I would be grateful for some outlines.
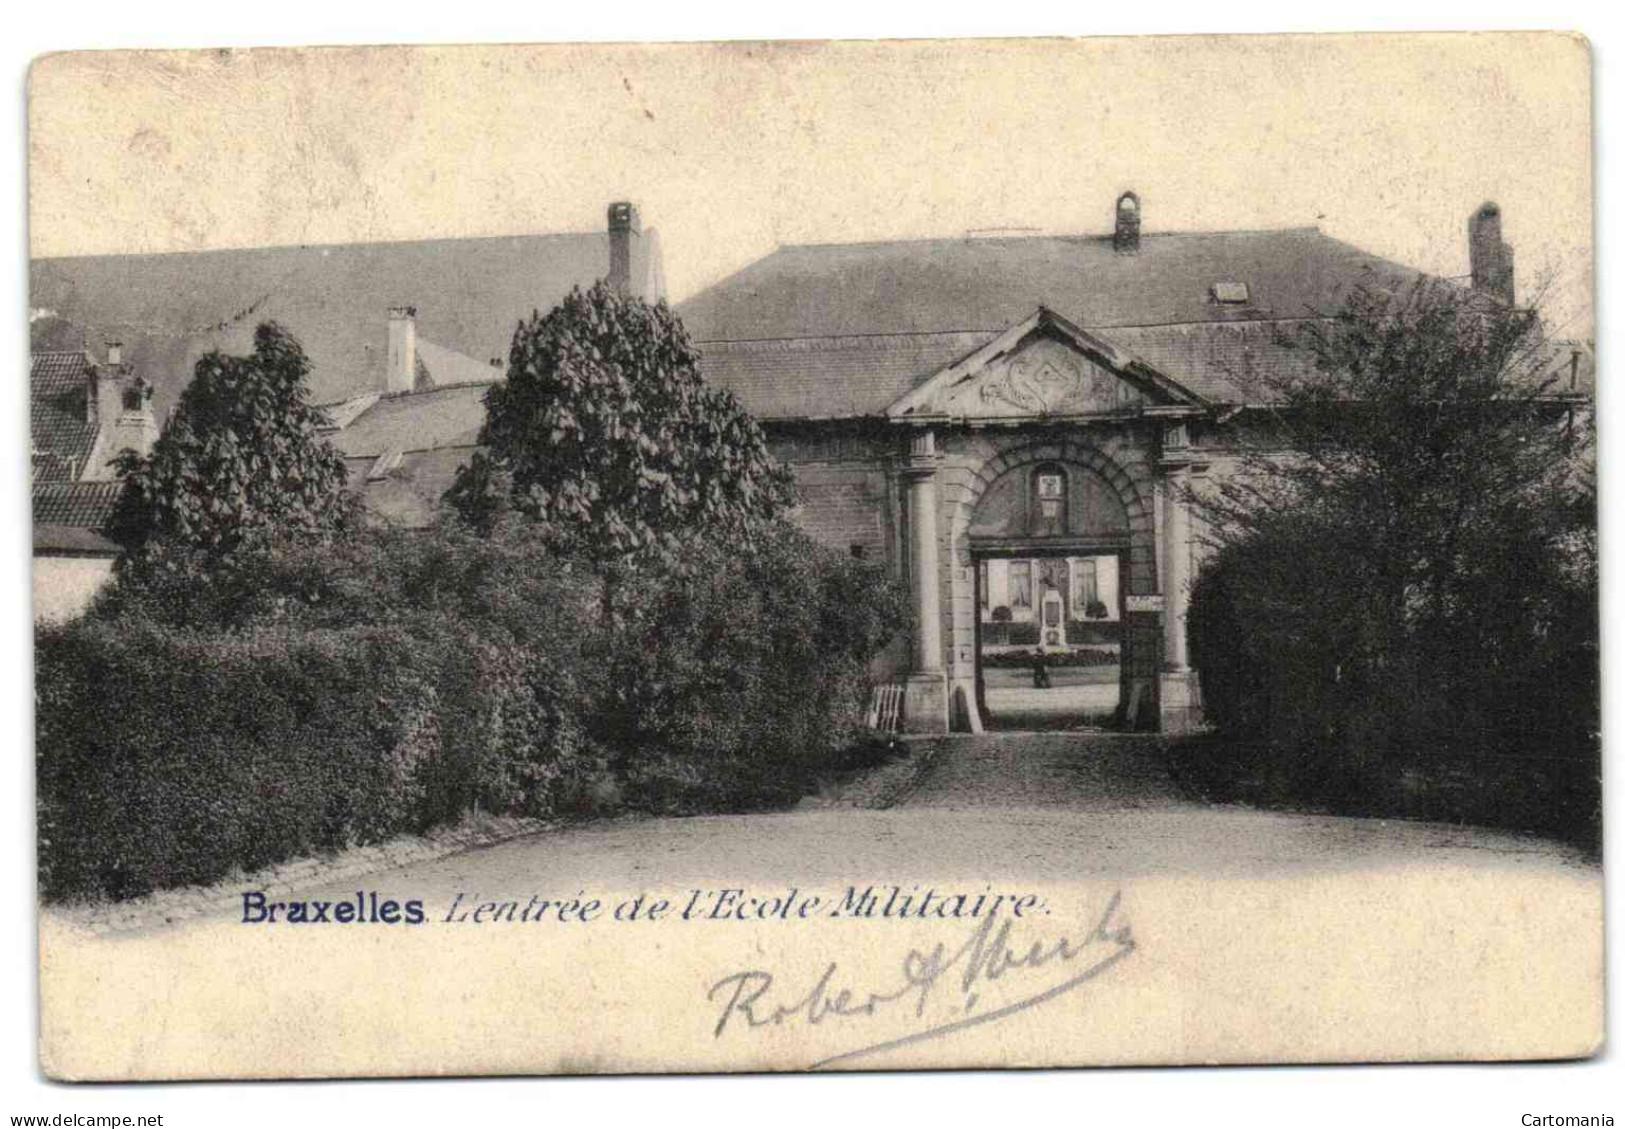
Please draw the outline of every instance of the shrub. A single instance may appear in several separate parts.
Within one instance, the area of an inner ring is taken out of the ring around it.
[[[414,649],[389,632],[346,638],[251,636],[215,640],[139,623],[128,627],[88,623],[41,631],[37,639],[37,743],[42,889],[48,896],[83,893],[128,896],[163,886],[217,879],[234,866],[252,867],[351,842],[367,842],[411,823],[424,801],[424,761],[434,740],[428,683]]]
[[[36,631],[41,891],[47,896],[134,895],[428,827],[475,808],[502,813],[596,812],[627,804],[658,812],[743,811],[791,803],[818,774],[844,767],[863,736],[871,660],[906,622],[902,592],[881,568],[825,549],[786,526],[749,548],[690,547],[675,562],[617,576],[627,614],[605,617],[599,575],[548,550],[536,525],[496,522],[486,536],[448,527],[415,534],[381,530],[327,543],[271,542],[242,546],[226,560],[174,552],[158,570],[120,576],[85,620]]]
[[[1221,550],[1195,583],[1188,620],[1193,664],[1201,671],[1205,716],[1229,747],[1225,754],[1186,764],[1215,798],[1234,797],[1238,788],[1255,787],[1265,799],[1352,814],[1412,816],[1540,831],[1593,846],[1600,836],[1600,755],[1595,572],[1554,556],[1507,546],[1522,566],[1497,561],[1497,573],[1521,591],[1516,598],[1464,576],[1461,615],[1421,618],[1396,633],[1367,609],[1371,555],[1362,545],[1309,522],[1282,522]],[[1512,615],[1477,614],[1484,607],[1506,607]]]
[[[1079,646],[1063,651],[1050,651],[1045,656],[1045,663],[1051,667],[1090,667],[1119,665],[1121,657],[1119,652],[1110,649]],[[1033,666],[1035,657],[1032,650],[1023,650],[1008,652],[983,654],[981,662],[984,669],[1029,669]]]
[[[651,767],[675,759],[698,773],[696,788],[715,788],[724,811],[798,796],[808,779],[828,770],[864,737],[871,660],[907,622],[902,589],[878,566],[827,549],[792,527],[782,526],[750,550],[692,544],[671,570],[645,584],[605,657],[613,675],[598,737],[619,752],[631,796],[653,797],[655,807],[671,806],[650,783]]]
[[[1009,625],[1008,640],[1008,645],[1025,646],[1036,646],[1039,642],[1039,626],[1035,620],[1025,622],[1013,622]]]
[[[565,561],[529,551],[524,535],[477,540],[448,529],[424,534],[381,533],[325,545],[287,542],[248,547],[209,568],[182,556],[138,585],[121,576],[85,621],[36,633],[42,887],[51,894],[98,893],[126,896],[161,886],[213,880],[230,870],[382,838],[456,818],[471,808],[532,815],[592,807],[602,757],[592,746],[579,713],[593,705],[593,666],[580,654],[592,631],[596,589]],[[62,828],[97,827],[94,837]]]

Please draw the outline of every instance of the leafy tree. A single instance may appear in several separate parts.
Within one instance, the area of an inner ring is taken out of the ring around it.
[[[1394,780],[1393,767],[1446,749],[1523,751],[1541,740],[1533,719],[1563,714],[1595,717],[1596,706],[1553,672],[1569,668],[1596,632],[1594,518],[1584,461],[1590,445],[1588,406],[1564,398],[1547,375],[1554,367],[1539,315],[1439,281],[1424,281],[1402,291],[1359,290],[1334,315],[1302,322],[1279,342],[1309,362],[1257,380],[1256,399],[1273,405],[1241,454],[1239,467],[1198,500],[1219,551],[1192,599],[1191,640],[1217,724],[1378,764],[1371,779]]]
[[[1498,582],[1488,572],[1517,565],[1525,550],[1546,555],[1565,534],[1576,471],[1576,438],[1561,407],[1554,410],[1552,379],[1542,376],[1549,360],[1537,312],[1508,306],[1445,283],[1425,279],[1399,294],[1362,288],[1333,317],[1303,322],[1282,344],[1307,354],[1312,364],[1259,380],[1264,399],[1275,405],[1262,443],[1245,454],[1240,474],[1224,481],[1205,508],[1222,541],[1233,543],[1289,521],[1336,531],[1336,540],[1357,548],[1343,579],[1365,585],[1386,631],[1441,625],[1484,593],[1473,589]]]
[[[347,473],[341,456],[317,433],[324,417],[308,400],[309,363],[298,341],[282,327],[272,321],[257,327],[252,354],[242,358],[212,351],[196,362],[195,373],[148,457],[125,450],[114,463],[124,484],[108,533],[125,548],[120,571],[178,554],[194,554],[205,563],[221,560],[246,543],[285,537],[324,537],[344,530],[356,523],[360,504],[346,488]]]
[[[520,323],[512,339],[506,380],[490,389],[480,442],[487,449],[462,471],[450,499],[466,519],[486,525],[508,507],[543,522],[565,550],[585,555],[607,574],[632,559],[652,553],[669,559],[685,540],[698,536],[752,542],[765,525],[784,514],[792,500],[792,476],[770,458],[761,430],[730,393],[706,387],[699,371],[699,357],[678,318],[666,307],[623,296],[601,281],[585,292],[575,289],[555,310]]]

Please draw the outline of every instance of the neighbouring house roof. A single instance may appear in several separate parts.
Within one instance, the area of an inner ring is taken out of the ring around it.
[[[57,526],[96,529],[103,527],[115,508],[122,484],[115,480],[103,482],[66,482],[34,483],[32,502],[34,526]]]
[[[57,556],[116,556],[120,550],[118,545],[94,529],[58,524],[36,524],[33,529],[33,550],[36,555]]]
[[[1557,395],[1572,394],[1589,399],[1596,395],[1596,357],[1594,340],[1560,339],[1549,341],[1543,376],[1550,381],[1550,390]]]
[[[301,341],[312,363],[311,388],[315,402],[335,402],[383,386],[389,307],[417,305],[420,358],[436,385],[471,380],[467,365],[505,357],[519,319],[556,305],[574,286],[587,286],[609,273],[609,233],[584,233],[41,259],[30,263],[30,304],[83,327],[90,341],[122,340],[128,359],[155,384],[155,413],[165,419],[201,354],[213,348],[240,355],[251,351],[254,328],[266,319],[279,321]],[[632,239],[632,284],[651,296],[664,296],[664,278],[658,233],[651,229]],[[437,349],[463,356],[456,362]]]
[[[157,418],[167,418],[199,357],[210,349],[246,355],[258,324],[276,319],[299,339],[311,361],[311,400],[323,406],[332,425],[325,435],[346,458],[371,468],[380,457],[455,447],[471,449],[484,418],[483,393],[501,374],[488,361],[505,356],[518,321],[555,305],[575,286],[587,287],[610,272],[609,232],[48,259],[30,263],[30,304],[98,340],[122,340],[125,358],[151,377]],[[33,362],[35,482],[68,482],[90,454],[96,432],[84,423],[84,352],[40,353]],[[35,520],[71,526],[99,527],[112,510],[117,491],[37,491]],[[416,387],[411,393],[384,393],[389,309],[415,305]],[[650,228],[630,238],[632,289],[654,298],[665,297],[659,234]],[[419,466],[415,457],[379,476],[352,475],[371,502],[398,492],[393,483]],[[423,516],[424,485],[410,505],[382,502],[415,525]],[[435,483],[455,472],[435,462]]]
[[[341,454],[348,458],[373,458],[393,452],[425,451],[449,447],[473,447],[485,417],[484,397],[497,375],[486,367],[487,379],[420,391],[367,396],[360,411],[351,413],[348,404],[322,407],[335,422],[348,417],[340,427],[325,436]]]
[[[95,445],[98,429],[87,421],[86,400],[86,370],[92,360],[83,350],[33,353],[31,357],[30,390],[31,457],[34,483],[71,483],[82,471]]]
[[[449,386],[402,393],[372,394],[323,409],[338,426],[327,431],[325,436],[345,459],[351,488],[361,494],[373,515],[387,522],[412,529],[434,522],[442,498],[455,482],[457,470],[473,457],[485,415],[484,396],[498,375],[488,367],[479,366],[484,379]]]
[[[416,343],[419,390],[472,383],[488,384],[504,375],[505,366],[478,360],[420,337]]]
[[[1043,307],[1148,362],[1168,377],[1208,400],[1244,400],[1247,372],[1305,363],[1302,354],[1276,345],[1274,323],[1333,311],[1357,284],[1397,287],[1419,278],[1418,272],[1351,247],[1310,227],[1275,231],[1142,235],[1137,253],[1118,253],[1110,236],[946,239],[783,248],[678,306],[678,312],[703,352],[707,379],[734,392],[751,411],[766,419],[875,415],[942,368],[964,357]]]
[[[455,483],[458,470],[472,459],[476,447],[468,446],[406,452],[383,458],[369,457],[345,458],[351,487],[363,496],[370,512],[387,523],[407,528],[419,528],[432,524],[438,515],[443,497]]]

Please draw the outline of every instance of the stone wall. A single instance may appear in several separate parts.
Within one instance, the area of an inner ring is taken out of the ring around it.
[[[1000,477],[1048,461],[1084,468],[1101,477],[1117,495],[1129,517],[1123,581],[1126,596],[1158,595],[1161,498],[1155,466],[1158,439],[1155,422],[1120,423],[982,430],[940,429],[937,434],[938,570],[943,658],[952,700],[975,701],[975,581],[969,529],[976,503]],[[898,471],[910,436],[895,429],[858,432],[804,426],[770,435],[773,453],[794,468],[803,499],[796,520],[822,541],[844,551],[861,548],[867,556],[885,559],[905,582],[909,575],[905,489]],[[1130,653],[1130,691],[1145,712],[1156,708],[1162,616],[1155,612],[1129,612],[1123,626]],[[909,640],[900,640],[876,669],[882,677],[901,676],[909,669]]]
[[[822,430],[803,426],[767,430],[772,456],[794,470],[800,503],[793,518],[816,539],[841,552],[861,551],[865,558],[887,564],[894,576],[906,579],[906,556],[900,533],[902,515],[894,459],[901,437],[892,431],[853,430],[834,425]],[[906,634],[895,640],[876,658],[871,672],[878,681],[900,680],[909,670],[910,637]]]
[[[801,502],[794,519],[817,539],[842,552],[861,552],[866,558],[888,562],[900,569],[898,535],[898,501],[893,462],[897,436],[838,430],[823,432],[802,427],[790,432],[769,432],[769,447],[775,458],[793,469]]]
[[[33,589],[34,617],[37,622],[59,622],[74,618],[83,613],[103,586],[111,580],[114,561],[112,557],[67,556],[34,556],[33,561]]]

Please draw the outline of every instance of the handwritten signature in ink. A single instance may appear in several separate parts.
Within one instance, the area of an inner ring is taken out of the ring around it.
[[[862,1057],[941,1038],[1026,1011],[1075,991],[1132,953],[1136,946],[1129,925],[1119,919],[1121,891],[1114,894],[1092,930],[1076,943],[1065,936],[1052,941],[1018,939],[1012,935],[1016,922],[996,914],[984,919],[956,950],[941,942],[927,950],[910,949],[901,962],[901,980],[875,991],[840,985],[838,961],[831,961],[811,988],[797,997],[777,989],[774,973],[758,969],[740,970],[713,983],[706,997],[721,1007],[712,1035],[718,1039],[731,1029],[754,1029],[798,1023],[815,1026],[835,1020],[865,1019],[912,1005],[914,1017],[924,1020],[930,1000],[946,996],[953,1016],[909,1034],[837,1054],[812,1064],[811,1069],[849,1063]],[[997,1007],[976,1011],[984,996],[999,987],[1018,987],[1019,998],[1006,1001],[1001,991]],[[789,995],[793,1002],[775,1002]]]

